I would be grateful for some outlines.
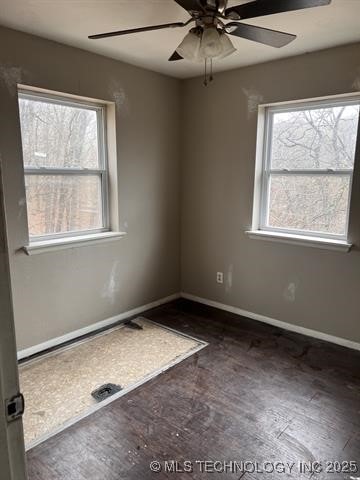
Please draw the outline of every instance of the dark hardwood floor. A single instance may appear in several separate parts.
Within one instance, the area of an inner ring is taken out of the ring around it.
[[[360,478],[360,353],[187,301],[180,300],[143,314],[153,320],[209,342],[209,346],[171,369],[28,452],[27,456],[29,480],[138,480],[172,478],[265,480],[270,479],[305,478],[333,480]],[[164,472],[165,461],[179,461],[177,468],[182,469],[184,460],[193,461],[193,472]],[[161,462],[162,472],[151,472],[149,465],[154,460]],[[315,462],[312,473],[306,471],[303,463]],[[358,472],[350,473],[355,467],[349,461],[358,462]],[[294,464],[290,472],[285,463]],[[277,472],[270,472],[276,466]]]

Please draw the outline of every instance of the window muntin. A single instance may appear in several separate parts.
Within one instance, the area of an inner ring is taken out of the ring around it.
[[[30,240],[39,240],[108,231],[107,190],[108,175],[105,143],[105,131],[104,106],[69,100],[62,97],[46,96],[34,92],[20,91],[19,96],[19,106],[24,166],[29,232]]]
[[[343,239],[347,237],[350,198],[359,120],[359,99],[346,101],[342,99],[331,102],[312,102],[306,105],[298,105],[282,107],[270,107],[266,109],[264,158],[260,221],[260,229],[288,233]]]

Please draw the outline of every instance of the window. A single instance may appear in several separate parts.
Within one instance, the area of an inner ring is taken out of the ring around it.
[[[101,105],[81,102],[58,96],[50,96],[40,93],[24,90],[19,92],[19,106],[22,142],[29,232],[30,241],[34,241],[104,232],[109,230],[107,185],[108,181],[108,174],[105,141],[105,107]]]
[[[320,101],[289,105],[264,107],[264,134],[260,192],[255,230],[267,232],[299,235],[346,241],[348,232],[349,208],[358,128],[360,99],[353,98]]]

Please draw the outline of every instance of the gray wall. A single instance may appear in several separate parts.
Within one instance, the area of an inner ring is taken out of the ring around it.
[[[218,74],[210,88],[204,88],[200,77],[180,83],[176,80],[83,51],[11,30],[0,28],[0,43],[8,46],[0,52],[0,153],[3,163],[16,329],[19,349],[29,347],[179,291],[181,285],[182,291],[285,321],[360,342],[360,310],[358,298],[360,283],[360,254],[357,246],[348,254],[248,239],[244,233],[251,225],[257,115],[257,104],[315,97],[360,90],[360,45],[353,45]],[[27,256],[20,250],[27,240],[24,182],[16,91],[16,83],[23,83],[48,89],[116,102],[120,228],[128,231],[128,236],[115,242]],[[355,179],[350,228],[353,243],[360,245],[360,189],[358,160]],[[225,284],[219,286],[215,280],[216,271],[225,271]],[[287,293],[291,283],[296,285],[295,298]],[[180,286],[180,256],[182,265],[182,281]],[[181,232],[180,227],[180,182],[181,187]]]
[[[214,83],[205,89],[200,78],[185,81],[183,95],[183,136],[184,144],[182,174],[182,291],[276,319],[360,342],[360,253],[357,247],[348,254],[249,239],[244,232],[251,226],[257,122],[257,105],[261,103],[285,101],[345,93],[360,90],[360,44],[356,44],[232,71],[215,75]],[[358,158],[353,195],[350,230],[353,243],[360,246],[360,158]],[[216,284],[216,271],[225,271],[225,285]],[[291,282],[296,285],[295,298],[288,294]]]
[[[80,50],[0,27],[0,119],[0,152],[4,167],[5,194],[8,223],[11,269],[18,348],[22,349],[83,327],[179,291],[180,282],[179,261],[179,100],[180,83],[173,79]],[[17,82],[47,89],[116,102],[120,228],[128,231],[128,236],[115,242],[27,256],[19,250],[27,241],[26,213],[24,205],[24,184],[16,89]]]

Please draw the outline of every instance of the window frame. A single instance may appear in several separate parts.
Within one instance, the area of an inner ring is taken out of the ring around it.
[[[323,99],[298,101],[263,106],[263,131],[261,159],[261,175],[259,203],[259,210],[257,215],[258,225],[253,226],[253,230],[277,234],[292,235],[303,237],[319,238],[333,240],[344,241],[348,240],[350,216],[352,189],[355,165],[350,169],[271,169],[272,131],[274,114],[278,113],[303,111],[329,107],[337,107],[353,105],[360,105],[360,97],[358,94],[349,96],[341,96]],[[293,176],[319,176],[323,175],[330,176],[349,176],[349,192],[348,197],[345,230],[344,234],[335,234],[318,231],[294,229],[269,226],[267,222],[269,214],[270,187],[270,183],[272,175]],[[360,139],[359,140],[360,122],[360,113],[359,115],[358,135],[356,141],[357,146]],[[356,160],[356,154],[355,152],[354,165]]]
[[[50,234],[31,236],[28,228],[28,237],[30,245],[34,243],[48,241],[83,237],[94,234],[99,234],[107,232],[111,232],[110,223],[109,200],[109,168],[107,144],[106,140],[107,136],[106,116],[106,104],[89,101],[58,94],[46,93],[41,91],[19,88],[18,91],[18,100],[25,99],[67,106],[95,111],[97,120],[97,141],[99,165],[99,169],[73,168],[67,168],[27,167],[23,164],[24,174],[24,180],[27,175],[75,175],[79,176],[92,175],[96,175],[100,177],[101,191],[101,209],[102,227],[93,229],[54,233]]]

